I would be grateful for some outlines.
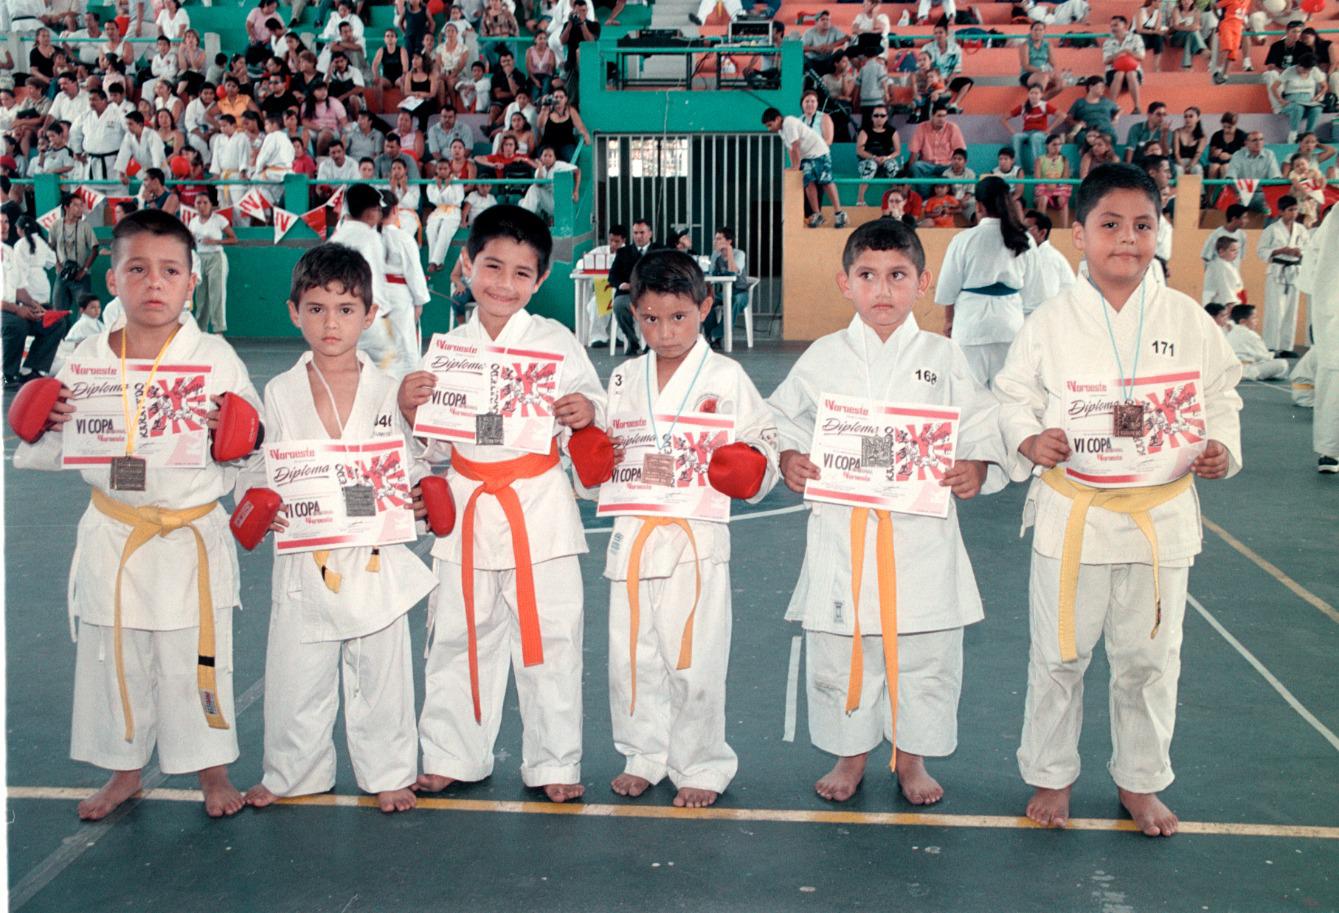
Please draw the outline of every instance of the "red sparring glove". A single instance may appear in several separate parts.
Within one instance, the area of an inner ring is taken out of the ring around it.
[[[278,493],[268,488],[250,488],[237,505],[231,517],[230,528],[237,541],[248,551],[254,549],[264,538],[282,507],[282,499]]]
[[[441,476],[429,475],[421,479],[418,484],[427,514],[426,521],[429,528],[437,537],[444,537],[450,534],[454,526],[456,514],[454,500],[447,480]]]
[[[218,426],[214,432],[211,453],[216,462],[229,462],[243,458],[255,451],[263,439],[263,435],[259,415],[256,409],[241,396],[229,392],[222,395],[219,409]]]
[[[42,328],[48,329],[68,317],[72,313],[68,310],[48,310],[43,313],[41,320]]]
[[[49,427],[49,420],[52,410],[59,399],[62,383],[55,377],[44,377],[32,380],[23,385],[15,396],[8,413],[9,425],[20,439],[30,444],[37,442]]]
[[[763,454],[743,442],[736,442],[716,449],[713,453],[708,466],[708,482],[719,492],[736,499],[747,499],[756,495],[760,489],[767,470],[767,461]]]
[[[568,444],[568,452],[579,479],[583,486],[587,488],[595,487],[612,478],[615,462],[614,448],[612,440],[606,432],[592,424],[573,433]]]

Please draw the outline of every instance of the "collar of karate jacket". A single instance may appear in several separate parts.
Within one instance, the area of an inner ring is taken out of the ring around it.
[[[864,360],[865,352],[869,352],[870,362],[868,368],[890,355],[895,363],[897,357],[921,331],[913,313],[909,313],[901,325],[895,329],[886,342],[880,340],[877,333],[865,323],[857,312],[846,330],[849,343],[854,351]]]
[[[489,337],[487,330],[480,324],[477,306],[472,312],[466,325],[470,336],[478,342],[500,345],[514,344],[521,341],[536,319],[525,307],[513,314],[495,339]]]
[[[180,328],[171,340],[163,357],[164,363],[169,363],[175,358],[188,357],[187,353],[193,352],[201,339],[202,332],[192,315],[184,321],[180,321]],[[90,356],[96,358],[118,360],[120,356],[119,350],[112,350],[109,339],[112,332],[125,326],[126,322],[126,312],[122,302],[121,312],[113,324],[105,327],[105,331],[97,338],[96,349]]]
[[[704,337],[699,335],[693,346],[681,361],[679,366],[666,384],[657,392],[653,392],[657,379],[657,357],[654,351],[649,349],[645,357],[645,367],[652,391],[652,401],[647,404],[650,409],[657,410],[661,399],[665,398],[665,407],[662,411],[672,414],[684,400],[685,386],[693,382],[698,372],[699,365],[705,365],[703,359],[711,360],[710,348]],[[692,411],[692,403],[684,405],[684,412]]]

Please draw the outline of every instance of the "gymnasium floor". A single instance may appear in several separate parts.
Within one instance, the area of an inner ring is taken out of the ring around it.
[[[607,785],[622,767],[611,742],[605,666],[607,585],[599,576],[609,526],[585,506],[591,553],[585,560],[587,626],[584,803],[552,807],[518,780],[519,727],[513,692],[492,779],[426,799],[415,812],[387,817],[359,802],[339,730],[340,767],[337,794],[215,822],[203,815],[192,778],[149,775],[150,790],[105,823],[80,824],[74,803],[102,783],[105,774],[67,759],[74,646],[69,642],[64,595],[75,524],[88,495],[75,478],[10,472],[14,437],[5,436],[9,868],[13,910],[254,911],[614,910],[1187,911],[1335,910],[1339,908],[1339,578],[1336,562],[1339,478],[1317,476],[1310,448],[1310,412],[1292,407],[1285,384],[1243,383],[1246,471],[1234,480],[1200,485],[1206,518],[1205,549],[1191,575],[1174,761],[1179,779],[1164,795],[1183,820],[1180,836],[1154,841],[1129,832],[1104,767],[1109,751],[1105,662],[1099,655],[1089,672],[1083,776],[1075,787],[1069,832],[1041,831],[1019,817],[1028,794],[1015,765],[1025,681],[1027,540],[1017,538],[1023,486],[961,506],[963,528],[986,603],[987,619],[968,630],[958,752],[932,765],[948,796],[927,812],[904,803],[879,757],[856,798],[841,807],[825,803],[810,788],[831,761],[809,745],[801,690],[794,742],[784,741],[788,660],[796,628],[781,621],[804,547],[799,499],[784,490],[737,513],[734,531],[734,642],[729,681],[729,736],[740,757],[740,774],[715,808],[698,812],[670,810],[668,782],[634,802],[613,796]],[[243,790],[260,776],[269,549],[243,557],[244,610],[236,615],[235,674],[241,754],[232,779]],[[765,395],[779,382],[801,348],[774,344],[736,353]],[[296,346],[267,342],[238,345],[259,386],[296,360]],[[422,607],[411,615],[417,657],[422,651]],[[615,363],[605,351],[594,356],[603,377]]]

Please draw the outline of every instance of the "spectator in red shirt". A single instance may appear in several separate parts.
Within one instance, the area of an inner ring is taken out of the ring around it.
[[[1052,127],[1058,125],[1058,119],[1053,120],[1053,116],[1059,113],[1056,107],[1044,99],[1044,91],[1041,85],[1033,85],[1029,87],[1026,101],[1012,109],[1009,114],[1001,117],[1001,122],[1012,135],[1012,145],[1015,160],[1026,169],[1044,154],[1046,139]],[[1013,132],[1010,121],[1022,117],[1022,132]],[[1024,163],[1023,150],[1026,143],[1031,156]]]
[[[930,177],[942,175],[948,168],[954,151],[967,145],[959,127],[949,121],[947,106],[941,103],[935,105],[929,121],[918,125],[911,140],[909,162],[910,172],[913,177]]]

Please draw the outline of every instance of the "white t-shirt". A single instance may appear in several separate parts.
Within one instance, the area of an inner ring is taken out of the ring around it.
[[[788,151],[797,141],[799,145],[799,152],[801,159],[814,159],[829,155],[831,151],[818,132],[803,123],[798,117],[790,116],[784,116],[779,134]]]
[[[207,240],[212,241],[222,240],[225,236],[224,229],[229,223],[215,211],[208,219],[200,218],[194,219],[189,226],[189,230],[197,242],[197,249],[200,255],[221,255],[223,251],[221,245],[200,243]]]

